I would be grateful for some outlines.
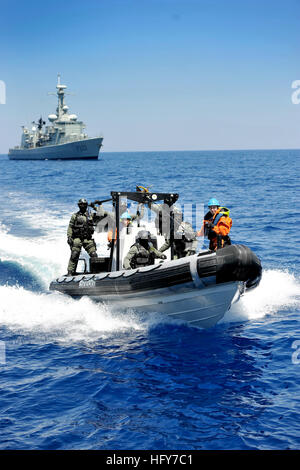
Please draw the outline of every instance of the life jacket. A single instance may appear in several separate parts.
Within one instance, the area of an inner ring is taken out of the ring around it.
[[[92,216],[87,212],[83,214],[80,211],[75,214],[76,216],[74,223],[73,229],[72,230],[72,234],[73,238],[87,239],[91,238],[94,232],[94,221]]]
[[[113,230],[109,230],[107,236],[108,242],[111,243],[113,239]],[[126,233],[126,234],[130,234],[132,229],[132,222],[122,229],[123,231],[125,227]],[[117,235],[117,228],[115,228],[115,235],[114,239],[116,243]]]
[[[113,230],[110,230],[108,233],[107,238],[109,242],[112,242],[113,238]],[[114,239],[116,242],[117,236],[117,229],[115,229],[115,235]]]
[[[231,220],[229,216],[230,212],[230,211],[228,208],[224,207],[220,207],[218,210],[218,211],[213,218],[212,223],[212,227],[213,227],[217,226],[221,218],[221,217],[226,216],[224,217],[229,217],[230,221]]]
[[[154,258],[152,253],[148,250],[138,243],[135,243],[135,244],[131,246],[135,246],[138,250],[138,253],[135,254],[130,263],[132,269],[139,268],[137,267],[147,266],[153,264]]]
[[[223,247],[226,245],[231,245],[231,241],[229,235],[230,230],[232,225],[232,219],[229,217],[230,211],[227,207],[220,207],[217,212],[213,218],[211,228],[218,230],[213,230],[209,233],[211,234],[209,249],[215,250]],[[220,219],[225,218],[226,224]],[[214,231],[217,235],[213,236],[212,235]],[[220,228],[219,226],[220,223]]]

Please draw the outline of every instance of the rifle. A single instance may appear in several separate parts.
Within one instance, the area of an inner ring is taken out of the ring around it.
[[[112,198],[108,198],[110,199],[100,200],[96,200],[88,204],[88,206],[92,207],[94,210],[95,206],[96,205],[103,205],[101,204],[107,202],[112,201]]]

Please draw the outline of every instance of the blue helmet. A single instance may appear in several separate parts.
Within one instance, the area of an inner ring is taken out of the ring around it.
[[[132,218],[133,217],[129,214],[130,213],[126,211],[126,212],[123,213],[120,218],[123,219],[127,219],[131,220]]]
[[[211,198],[208,202],[208,207],[213,206],[220,206],[220,205],[219,201],[215,198]]]

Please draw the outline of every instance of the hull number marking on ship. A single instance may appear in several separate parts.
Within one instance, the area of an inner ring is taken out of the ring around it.
[[[76,148],[78,151],[86,151],[87,149],[86,145],[77,145]]]

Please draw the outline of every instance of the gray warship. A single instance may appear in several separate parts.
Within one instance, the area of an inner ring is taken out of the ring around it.
[[[99,152],[102,145],[103,140],[102,136],[91,138],[88,137],[84,130],[86,126],[82,121],[79,121],[76,114],[69,114],[69,108],[65,103],[65,91],[67,86],[60,83],[60,75],[58,74],[56,89],[56,93],[50,93],[58,96],[58,105],[56,110],[56,114],[51,114],[47,117],[51,125],[46,125],[41,116],[37,123],[33,121],[31,130],[22,125],[23,133],[22,131],[21,145],[10,149],[8,155],[10,160],[57,160],[98,159]]]

